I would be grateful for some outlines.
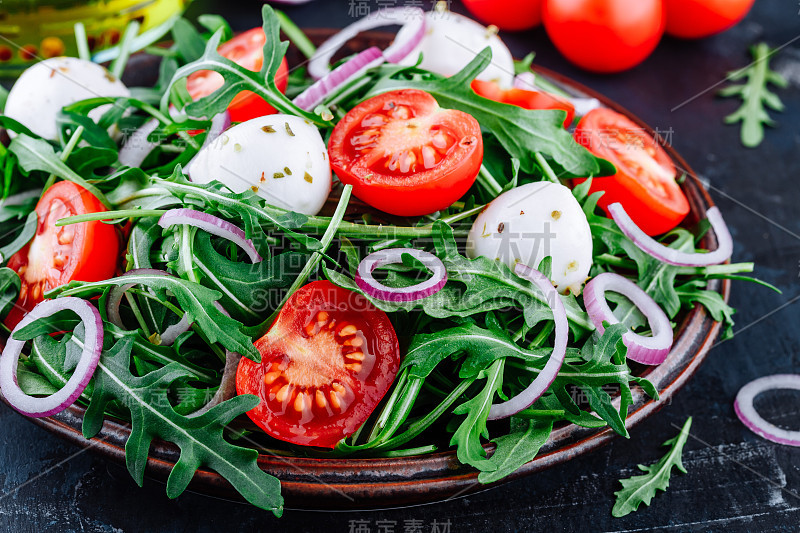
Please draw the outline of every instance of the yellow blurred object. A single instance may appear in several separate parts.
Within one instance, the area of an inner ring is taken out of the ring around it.
[[[51,0],[47,1],[29,0],[1,0],[0,5],[0,76],[15,76],[37,60],[64,55],[77,56],[77,47],[74,34],[74,24],[82,21],[85,27],[90,51],[94,53],[117,44],[126,26],[135,19],[141,23],[140,34],[167,24],[182,12],[190,0]]]

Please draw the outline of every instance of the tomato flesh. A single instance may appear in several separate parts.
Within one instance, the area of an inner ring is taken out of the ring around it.
[[[106,210],[97,198],[84,188],[71,182],[63,181],[55,184],[46,191],[36,206],[38,221],[36,233],[32,241],[9,259],[8,267],[17,272],[21,280],[21,288],[18,300],[4,321],[5,325],[11,329],[37,304],[42,301],[45,292],[74,280],[85,281],[99,281],[113,277],[119,258],[119,240],[114,226],[97,221],[58,227],[54,224],[61,218]]]
[[[633,67],[648,57],[656,47],[664,31],[665,23],[663,0],[547,0],[543,9],[543,23],[549,37],[558,50],[570,61],[580,67],[591,71],[605,73],[619,72]]]
[[[473,117],[460,111],[440,108],[433,96],[421,90],[400,90],[386,93],[370,99],[353,108],[335,127],[329,143],[329,152],[332,168],[342,182],[353,185],[353,191],[356,196],[370,205],[387,213],[405,216],[425,215],[447,208],[470,188],[479,172],[483,157],[483,143],[479,125]]]
[[[266,37],[262,28],[255,28],[239,35],[221,45],[217,50],[221,55],[252,71],[259,71],[263,64],[263,47],[266,41]],[[228,108],[228,112],[233,122],[242,122],[262,116],[277,113],[277,110],[252,91],[243,91],[234,98]],[[213,71],[197,71],[189,76],[187,80],[187,89],[193,100],[208,96],[223,86],[224,80],[221,74]],[[278,89],[284,93],[288,85],[288,64],[284,58],[276,74],[275,81]]]
[[[610,109],[600,108],[591,111],[577,124],[574,138],[597,156],[607,159],[617,167],[617,173],[613,176],[594,178],[589,192],[604,191],[597,205],[606,210],[610,203],[620,202],[636,224],[649,235],[659,235],[676,227],[689,212],[689,203],[676,181],[676,170],[670,158],[652,136],[628,118]],[[581,183],[586,180],[580,179],[575,183]]]
[[[355,432],[367,419],[390,387],[398,370],[400,358],[398,340],[387,315],[373,306],[364,296],[336,286],[327,281],[317,281],[303,287],[290,297],[269,332],[254,344],[262,356],[261,364],[242,358],[237,372],[236,385],[238,394],[256,394],[261,400],[259,406],[247,413],[251,419],[269,435],[295,444],[333,448],[339,441]]]
[[[501,88],[496,82],[479,80],[475,79],[470,86],[479,95],[485,98],[530,110],[549,109],[562,110],[566,112],[564,123],[565,128],[571,124],[575,115],[575,108],[569,101],[546,92],[529,90],[516,88],[506,89]]]

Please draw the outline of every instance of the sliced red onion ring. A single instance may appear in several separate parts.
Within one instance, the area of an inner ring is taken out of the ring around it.
[[[686,253],[663,245],[647,235],[633,221],[619,202],[609,204],[608,210],[614,220],[626,236],[630,238],[638,248],[659,260],[668,264],[678,266],[699,267],[720,264],[730,259],[733,249],[733,240],[718,208],[714,207],[708,209],[706,215],[718,240],[718,248],[710,253]]]
[[[57,414],[73,404],[82,393],[91,379],[101,356],[103,345],[103,330],[101,317],[98,311],[87,301],[72,297],[65,297],[41,302],[20,321],[9,337],[0,359],[0,388],[4,397],[13,408],[26,416],[35,417],[45,417]],[[79,361],[72,375],[63,388],[50,396],[39,398],[26,395],[20,388],[17,382],[17,371],[20,355],[26,342],[13,339],[13,333],[39,319],[48,317],[63,310],[71,310],[79,316],[84,325],[84,347]]]
[[[130,167],[140,167],[150,152],[158,146],[158,143],[149,141],[148,138],[158,127],[160,123],[157,119],[153,118],[146,122],[130,136],[126,138],[124,144],[119,152],[118,160],[123,165]]]
[[[553,351],[544,368],[528,387],[519,394],[506,402],[492,405],[489,412],[488,419],[495,420],[509,417],[529,407],[539,399],[547,390],[556,378],[565,358],[569,332],[568,321],[565,308],[560,296],[550,280],[540,272],[519,262],[515,268],[515,274],[531,282],[543,293],[553,312],[555,327],[555,337]]]
[[[196,210],[184,208],[168,210],[159,220],[159,225],[164,229],[177,225],[188,225],[196,227],[214,235],[227,239],[236,244],[245,251],[254,264],[263,260],[257,251],[251,239],[247,239],[244,231],[232,224],[218,217]]]
[[[781,444],[800,447],[800,431],[793,431],[780,428],[770,423],[758,414],[753,405],[755,397],[763,392],[779,389],[785,389],[800,390],[800,375],[788,374],[778,374],[757,379],[744,386],[737,395],[734,405],[735,411],[738,417],[749,429],[765,439]]]
[[[531,91],[536,91],[537,87],[535,83],[535,74],[531,71],[527,71],[517,75],[514,79],[513,87],[519,89]]]
[[[393,43],[382,52],[387,61],[397,63],[410,54],[424,37],[426,25],[424,13],[422,9],[414,7],[398,7],[378,10],[348,26],[323,43],[312,57],[308,66],[309,73],[314,79],[319,80],[326,76],[330,71],[330,62],[335,53],[350,39],[357,36],[360,32],[383,26],[396,25],[402,26]]]
[[[601,273],[586,284],[583,297],[586,308],[592,322],[601,334],[605,331],[603,321],[613,325],[619,323],[610,308],[605,297],[606,291],[612,291],[623,295],[632,301],[648,320],[652,333],[652,337],[646,337],[629,331],[622,337],[628,349],[627,357],[636,362],[647,365],[658,365],[665,360],[673,344],[673,333],[669,319],[659,305],[637,285],[620,275],[612,273]]]
[[[134,287],[137,284],[132,283],[115,287],[110,290],[106,302],[106,310],[108,321],[125,330],[119,311],[121,301],[127,291]],[[191,325],[185,315],[179,322],[167,328],[160,336],[162,345],[171,345],[177,338],[181,334],[190,329]],[[140,269],[136,269],[126,272],[123,276],[149,275],[166,276],[170,276],[170,274],[162,270],[145,268]]]
[[[439,258],[432,254],[421,250],[404,248],[394,248],[375,252],[366,257],[359,265],[355,279],[357,284],[365,294],[375,299],[392,302],[405,302],[418,300],[431,296],[443,288],[447,281],[447,272],[445,266]],[[374,269],[391,264],[402,263],[402,254],[408,254],[421,262],[431,271],[432,275],[428,280],[414,286],[393,288],[385,285],[376,280],[373,275]]]
[[[355,56],[316,82],[294,99],[294,103],[303,110],[311,111],[323,101],[325,97],[336,89],[350,80],[361,75],[367,70],[383,63],[385,59],[380,49],[376,47],[370,47]]]
[[[215,406],[237,395],[235,381],[239,363],[242,357],[240,354],[226,350],[226,360],[220,385],[217,391],[210,401],[201,408],[186,416],[189,418],[200,416]],[[220,312],[229,317],[230,315],[219,302],[214,301],[214,304]]]

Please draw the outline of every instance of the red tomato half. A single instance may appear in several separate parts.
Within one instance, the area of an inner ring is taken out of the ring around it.
[[[496,82],[476,80],[472,82],[471,87],[478,95],[491,100],[532,110],[541,109],[554,109],[566,111],[564,123],[565,128],[571,124],[574,118],[575,110],[574,106],[567,100],[545,92],[514,88],[508,89],[502,89]]]
[[[375,307],[362,295],[336,286],[327,281],[317,281],[304,286],[291,296],[268,333],[254,344],[263,357],[259,364],[243,357],[238,367],[236,385],[238,394],[255,394],[261,398],[260,405],[247,413],[251,419],[268,434],[278,439],[297,444],[332,448],[342,439],[354,433],[367,419],[390,387],[399,368],[400,356],[397,337],[387,315]]]
[[[620,202],[634,222],[650,236],[665,233],[678,225],[689,212],[688,200],[676,182],[676,170],[670,158],[652,136],[625,116],[606,108],[594,109],[583,117],[576,127],[575,140],[596,155],[612,162],[618,168],[614,176],[594,178],[590,192],[605,191],[597,204],[605,210],[610,203]]]
[[[223,56],[252,71],[259,71],[263,64],[263,49],[266,39],[263,29],[259,27],[243,33],[224,43],[218,48],[218,52]],[[233,122],[242,122],[258,117],[276,113],[277,111],[261,98],[251,91],[244,91],[235,97],[229,106],[228,111]],[[187,89],[193,100],[208,96],[221,87],[225,81],[222,75],[213,71],[197,71],[189,76],[187,80]],[[288,64],[284,57],[276,76],[275,81],[278,89],[284,93],[288,85]]]
[[[545,0],[543,18],[545,29],[557,49],[569,60],[578,66],[587,70],[604,73],[619,72],[633,67],[648,57],[657,45],[664,31],[665,23],[663,0]]]
[[[334,128],[329,143],[329,152],[332,169],[344,184],[353,184],[353,194],[370,205],[387,213],[405,216],[416,216],[428,214],[447,208],[467,192],[479,172],[483,157],[483,143],[479,123],[470,115],[461,111],[440,108],[433,96],[421,90],[400,90],[386,93],[370,99],[353,108]]]
[[[666,26],[666,33],[675,37],[692,39],[706,37],[726,30],[734,25],[744,18],[750,10],[755,0],[664,0],[667,15]]]
[[[83,187],[67,181],[62,181],[55,184],[46,191],[35,208],[38,218],[37,230],[33,240],[9,259],[8,267],[16,271],[21,279],[21,291],[17,302],[5,319],[5,325],[11,329],[37,304],[43,300],[43,293],[74,280],[85,281],[100,281],[114,276],[119,257],[119,240],[114,226],[98,221],[56,227],[54,222],[65,217],[107,211],[98,199]]]
[[[543,0],[463,0],[464,4],[473,15],[485,24],[492,24],[505,31],[520,31],[530,29],[540,25],[542,17],[542,6]]]

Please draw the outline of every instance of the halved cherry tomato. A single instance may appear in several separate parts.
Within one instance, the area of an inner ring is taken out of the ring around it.
[[[625,116],[606,108],[600,108],[591,111],[581,119],[576,128],[575,139],[596,155],[612,162],[617,167],[617,173],[613,176],[594,178],[590,192],[605,191],[597,204],[605,210],[610,203],[620,202],[636,224],[649,235],[659,235],[676,227],[689,212],[689,205],[686,197],[675,180],[677,171],[670,158],[652,136]],[[580,183],[586,180],[580,179],[575,182]]]
[[[262,68],[263,60],[263,49],[266,39],[263,29],[259,27],[245,32],[224,43],[218,48],[218,52],[223,56],[252,71],[258,71]],[[258,117],[276,113],[275,109],[261,98],[251,91],[244,91],[235,97],[229,106],[228,111],[233,122],[242,122]],[[187,80],[187,88],[190,95],[194,100],[210,95],[224,84],[224,79],[221,74],[213,71],[197,71],[189,76]],[[275,81],[279,90],[284,93],[288,85],[288,64],[284,57],[275,77]]]
[[[37,304],[43,300],[43,293],[74,280],[85,281],[99,281],[113,277],[119,258],[119,240],[114,226],[98,221],[56,227],[54,222],[65,217],[107,211],[98,199],[83,187],[68,181],[62,181],[55,184],[46,191],[36,206],[38,221],[36,233],[32,241],[9,259],[8,267],[17,272],[21,279],[21,288],[18,300],[9,313],[4,322],[11,330]]]
[[[726,30],[734,25],[744,18],[753,6],[755,0],[664,0],[667,15],[666,26],[666,33],[675,37],[691,39],[709,36]]]
[[[421,90],[400,90],[381,94],[354,107],[335,127],[329,142],[329,152],[332,168],[343,183],[352,184],[354,194],[370,205],[387,213],[405,216],[425,215],[448,207],[466,193],[475,180],[483,160],[483,142],[479,124],[471,115],[457,110],[440,108],[433,96]]]
[[[549,37],[558,50],[570,61],[580,67],[591,71],[607,73],[623,71],[637,65],[650,55],[657,45],[664,31],[665,23],[663,0],[546,0],[543,9],[543,23]]]
[[[539,109],[555,109],[562,110],[567,113],[564,123],[565,129],[572,123],[575,113],[575,108],[568,100],[560,98],[550,93],[516,88],[506,89],[501,88],[495,81],[484,81],[476,79],[472,82],[471,87],[478,95],[491,100],[532,110]]]
[[[505,31],[520,31],[530,29],[540,24],[542,17],[542,6],[543,0],[463,0],[464,5],[473,15],[486,24],[492,24]]]
[[[259,406],[248,412],[248,416],[268,434],[278,439],[297,444],[332,448],[342,439],[354,433],[367,419],[390,387],[398,370],[400,359],[398,340],[387,315],[372,305],[363,295],[338,287],[327,281],[317,281],[302,287],[289,298],[269,332],[254,344],[263,357],[260,364],[243,357],[238,367],[236,385],[238,394],[254,394],[262,398]]]

